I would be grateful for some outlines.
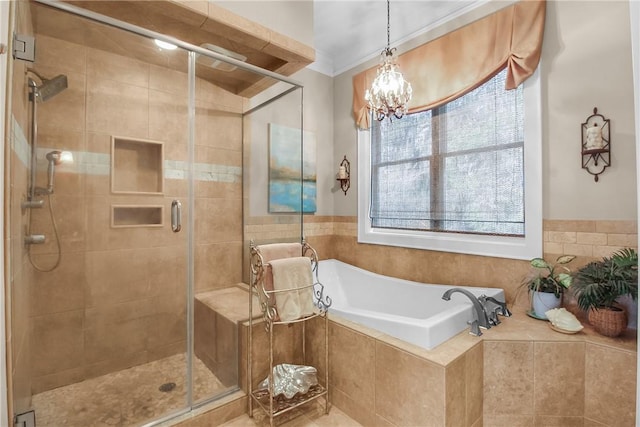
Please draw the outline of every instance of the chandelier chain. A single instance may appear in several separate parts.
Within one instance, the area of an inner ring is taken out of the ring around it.
[[[390,48],[390,0],[387,0],[387,50],[391,49]]]

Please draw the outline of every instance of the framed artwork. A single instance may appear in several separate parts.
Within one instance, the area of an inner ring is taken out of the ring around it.
[[[294,213],[298,212],[311,213],[316,212],[316,145],[315,136],[312,132],[304,131],[271,123],[269,127],[269,192],[268,201],[270,213]]]

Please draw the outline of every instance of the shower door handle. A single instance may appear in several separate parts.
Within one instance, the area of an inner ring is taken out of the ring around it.
[[[181,216],[182,206],[180,200],[173,200],[171,206],[171,227],[173,232],[176,233],[181,231]]]

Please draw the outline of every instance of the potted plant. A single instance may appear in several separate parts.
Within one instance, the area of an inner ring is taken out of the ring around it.
[[[579,307],[588,312],[588,320],[594,327],[596,331],[603,335],[613,337],[617,336],[625,330],[627,325],[626,311],[616,301],[619,297],[630,295],[633,300],[637,300],[638,290],[638,263],[637,252],[633,249],[627,248],[616,252],[610,257],[605,257],[601,260],[592,262],[581,268],[576,272],[573,289]]]
[[[558,308],[561,304],[561,298],[564,291],[570,287],[572,282],[572,277],[570,269],[565,265],[576,259],[574,255],[561,255],[556,259],[555,263],[550,263],[541,258],[534,258],[529,262],[535,271],[525,279],[523,283],[529,290],[531,303],[531,310],[528,314],[539,319],[547,319],[545,312],[554,308]]]

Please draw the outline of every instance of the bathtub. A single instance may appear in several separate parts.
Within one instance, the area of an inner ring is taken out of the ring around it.
[[[504,294],[503,289],[425,284],[376,274],[336,260],[331,259],[318,262],[318,279],[324,286],[325,295],[330,296],[332,303],[329,312],[330,317],[335,315],[430,350],[468,328],[467,321],[474,319],[473,306],[467,297],[459,293],[452,294],[450,301],[442,300],[442,294],[448,289],[454,287],[463,287],[478,296],[485,294],[504,302]]]

